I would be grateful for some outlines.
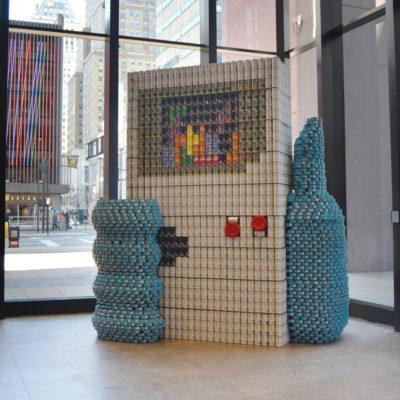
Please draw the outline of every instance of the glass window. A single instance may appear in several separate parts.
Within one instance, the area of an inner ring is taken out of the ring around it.
[[[154,2],[143,2],[146,8],[142,11],[144,21],[137,19],[135,23],[137,27],[141,26],[144,28],[154,27],[154,30],[145,29],[142,33],[142,37],[152,36],[161,39],[176,41],[183,41],[193,43],[200,43],[200,0],[167,0],[158,0]],[[134,14],[139,17],[139,9]]]
[[[346,142],[347,219],[348,259],[350,297],[356,299],[389,306],[394,306],[393,287],[393,243],[391,215],[392,204],[391,163],[390,157],[391,147],[390,136],[389,91],[385,19],[382,18],[343,35]]]
[[[387,2],[384,0],[354,0],[350,1],[346,0],[342,0],[342,19],[343,23],[349,22],[351,20],[358,17],[367,12],[377,7],[385,4]]]
[[[291,79],[291,101],[292,123],[292,138],[293,144],[300,133],[307,119],[307,118],[318,115],[317,92],[317,71],[316,48],[313,48],[304,53],[301,54],[290,59]]]
[[[289,0],[290,32],[290,48],[300,47],[316,39],[316,17],[315,2],[306,0]]]
[[[77,51],[74,55],[66,54],[63,39],[44,35],[10,33],[10,44],[21,50],[15,56],[25,61],[20,68],[27,68],[27,74],[22,73],[10,83],[8,92],[10,120],[7,133],[11,139],[16,126],[26,140],[18,142],[7,156],[6,206],[10,211],[10,226],[20,226],[20,244],[25,254],[6,251],[5,262],[6,275],[5,284],[5,296],[7,300],[25,299],[82,297],[93,296],[92,285],[96,271],[91,253],[95,233],[90,224],[90,214],[96,202],[102,195],[103,177],[102,158],[89,143],[103,135],[103,107],[99,107],[98,99],[103,97],[104,87],[98,72],[103,66],[104,41],[75,40]],[[31,70],[36,66],[41,78],[33,82]],[[16,88],[33,88],[38,95],[32,98],[25,89],[16,90]],[[89,179],[85,171],[90,168],[92,172]],[[38,112],[29,114],[28,110],[35,108]],[[70,233],[71,228],[75,230],[73,238]],[[69,74],[70,79],[62,79]]]
[[[218,0],[217,3],[217,41],[218,45],[237,48],[271,51],[276,51],[275,3],[275,0],[255,0],[251,1],[243,0]],[[186,3],[191,3],[187,0],[181,9],[184,9]]]

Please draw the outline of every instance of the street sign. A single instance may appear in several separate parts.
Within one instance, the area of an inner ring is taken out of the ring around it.
[[[78,161],[79,157],[77,156],[71,155],[73,156],[67,156],[67,166],[71,168],[77,168],[78,164]]]

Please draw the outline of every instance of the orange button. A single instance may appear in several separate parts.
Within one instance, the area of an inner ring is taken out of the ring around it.
[[[252,226],[255,231],[263,231],[266,229],[267,225],[267,220],[264,216],[260,215],[257,215],[252,218],[252,223],[251,221]]]
[[[228,222],[225,227],[225,232],[227,236],[231,237],[235,237],[239,236],[240,232],[240,226],[238,223],[234,222]]]

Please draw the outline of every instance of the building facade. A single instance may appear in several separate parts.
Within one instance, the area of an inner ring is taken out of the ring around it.
[[[38,200],[37,195],[37,185],[39,180],[44,181],[49,185],[47,192],[52,202],[59,203],[61,193],[66,189],[59,185],[60,181],[61,122],[62,74],[62,39],[48,36],[25,33],[11,33],[9,39],[8,80],[8,110],[6,136],[7,152],[7,183],[6,190],[9,197],[9,204],[13,216],[20,216],[29,217],[34,216]],[[60,26],[40,23],[32,23],[13,21],[13,24],[24,26],[52,28]]]
[[[86,179],[78,185],[85,188],[85,200],[90,213],[97,201],[103,194],[103,156],[100,145],[104,132],[104,42],[97,41],[79,40],[77,46],[78,54],[76,68],[76,72],[82,72],[83,88],[82,104],[83,108],[83,144],[86,148],[84,162],[79,164],[83,170],[78,176]],[[126,197],[126,151],[127,91],[127,72],[156,68],[156,46],[130,45],[121,43],[119,55],[119,164],[120,177],[119,192],[120,197]],[[155,20],[155,1],[145,1],[120,0],[120,17],[119,22],[121,35],[144,37],[154,37],[156,33]],[[104,0],[86,0],[85,31],[96,32],[104,31]]]
[[[186,42],[200,44],[200,35],[201,1],[197,0],[175,0],[173,1],[157,1],[155,17],[156,29],[156,38],[165,40]],[[175,48],[162,47],[157,49],[157,58],[156,60],[158,68],[166,68],[196,65],[200,64],[200,52],[187,49],[184,50]]]

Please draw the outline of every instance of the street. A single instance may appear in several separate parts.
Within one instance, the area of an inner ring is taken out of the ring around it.
[[[29,231],[21,230],[19,248],[6,248],[6,254],[39,253],[72,252],[90,251],[92,248],[93,242],[96,236],[95,230],[90,226],[78,226],[66,231],[49,231],[50,234],[33,231]]]

